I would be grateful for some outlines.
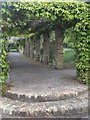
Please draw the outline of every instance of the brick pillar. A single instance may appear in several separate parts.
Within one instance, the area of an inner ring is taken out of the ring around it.
[[[36,61],[40,61],[40,36],[36,36],[35,44],[36,56]]]
[[[49,41],[50,37],[49,32],[47,29],[43,34],[43,63],[45,64],[49,64]]]
[[[64,37],[62,29],[61,30],[60,26],[56,26],[55,31],[55,37],[56,51],[56,68],[59,69],[63,68],[63,41]]]

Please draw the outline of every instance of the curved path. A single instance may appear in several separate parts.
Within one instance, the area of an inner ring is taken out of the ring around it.
[[[14,114],[15,112],[19,114],[22,110],[22,106],[21,108],[19,107],[23,105],[21,104],[25,104],[27,109],[32,111],[33,110],[34,110],[32,114],[31,112],[31,116],[36,115],[35,111],[37,105],[38,110],[36,110],[38,115],[39,109],[44,112],[42,114],[48,115],[46,113],[49,109],[49,107],[51,111],[51,108],[55,107],[59,109],[58,111],[61,111],[63,112],[61,108],[65,109],[64,113],[66,114],[66,108],[71,110],[72,111],[77,108],[78,111],[76,112],[77,114],[80,110],[84,112],[87,110],[88,103],[86,95],[87,93],[87,89],[88,89],[86,85],[81,84],[76,80],[75,79],[75,75],[76,73],[74,69],[70,69],[66,70],[64,69],[60,70],[56,70],[51,68],[46,65],[34,62],[17,52],[10,52],[8,58],[11,63],[11,66],[10,77],[8,81],[13,83],[15,85],[7,92],[6,97],[8,98],[3,99],[3,103],[2,108],[6,107],[5,108],[8,114],[13,112]],[[14,112],[10,109],[5,105],[9,106],[6,104],[9,103],[11,108],[14,106],[15,110]],[[31,104],[32,107],[29,106],[27,107],[28,104]],[[39,103],[41,105],[41,109],[40,107],[38,108]],[[54,114],[59,115],[59,112],[57,114],[57,112]],[[16,109],[20,110],[21,111],[16,111]],[[13,101],[10,101],[10,99],[13,99]],[[63,108],[63,106],[65,103],[65,107]],[[46,112],[46,109],[47,107],[48,109]],[[14,100],[18,100],[17,102]],[[81,105],[83,108],[81,109]],[[28,114],[27,112],[24,114]],[[46,105],[46,108],[44,108],[45,107]],[[75,108],[72,107],[74,106]],[[51,112],[50,115],[51,117]],[[83,98],[83,102],[82,100]],[[71,105],[71,109],[70,107]]]
[[[15,52],[11,52],[10,54],[9,52],[9,60],[11,64],[10,79],[11,82],[13,82],[14,86],[12,89],[12,91],[24,92],[28,92],[27,93],[32,91],[37,92],[48,92],[57,90],[62,91],[66,89],[67,90],[73,90],[79,88],[81,89],[85,86],[81,84],[75,80],[74,80],[76,72],[72,69],[64,70],[57,70],[50,68],[49,67],[42,64],[37,63],[30,61],[31,60],[27,58],[19,53]]]

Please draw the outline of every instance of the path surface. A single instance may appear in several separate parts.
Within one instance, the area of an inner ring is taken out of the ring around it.
[[[11,64],[10,81],[13,82],[14,86],[12,89],[12,91],[23,92],[23,93],[25,92],[30,93],[31,91],[34,92],[38,93],[39,92],[48,92],[52,93],[52,91],[56,92],[57,91],[70,90],[77,89],[81,88],[82,89],[84,85],[79,84],[76,80],[73,80],[73,77],[74,79],[76,73],[75,70],[71,69],[67,70],[55,70],[51,68],[48,68],[48,67],[41,64],[37,64],[32,62],[30,62],[30,60],[19,53],[15,52],[11,52],[13,53],[9,53],[9,59],[11,63]]]
[[[79,110],[75,113],[80,112],[80,110],[85,112],[87,109],[88,104],[86,92],[87,92],[87,86],[79,83],[78,81],[74,79],[76,74],[75,70],[73,69],[64,70],[66,69],[58,70],[56,70],[49,67],[45,65],[38,63],[34,62],[17,52],[11,52],[8,57],[11,64],[10,79],[7,81],[11,82],[10,81],[15,85],[7,92],[7,98],[3,99],[2,109],[3,108],[5,108],[8,114],[10,110],[10,115],[12,113],[18,114],[22,112],[23,114],[23,110],[22,107],[24,103],[25,107],[24,109],[26,110],[25,114],[28,114],[29,109],[32,113],[31,112],[31,116],[36,115],[35,110],[36,109],[37,113],[41,112],[39,110],[41,110],[43,114],[47,115],[48,114],[46,112],[51,109],[56,110],[55,108],[56,108],[60,109],[58,111],[62,111],[62,108],[65,109],[63,114],[66,113],[66,109],[69,110],[67,109],[73,110],[77,108]],[[74,97],[80,94],[82,96],[75,98]],[[56,112],[54,113],[58,115],[61,113],[53,111]],[[15,109],[15,111],[14,112],[11,110]],[[28,105],[31,104],[31,107]],[[13,99],[12,101],[9,99]],[[36,108],[38,108],[39,109],[37,110]],[[41,108],[39,106],[40,104]],[[17,100],[19,101],[14,101]],[[10,104],[10,107],[7,106],[9,106]],[[80,108],[83,107],[82,109]],[[69,99],[70,97],[70,101]],[[74,105],[74,109],[73,107]],[[27,107],[27,111],[26,109]],[[49,114],[50,111],[48,113]]]

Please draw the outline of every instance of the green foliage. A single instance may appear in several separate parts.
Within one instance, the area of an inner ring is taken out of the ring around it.
[[[2,42],[2,46],[0,58],[0,66],[1,70],[0,75],[0,85],[4,86],[3,85],[5,84],[8,77],[9,69],[9,62],[7,60],[7,49],[6,45],[7,47],[7,42],[5,38],[4,37],[0,39]]]
[[[87,12],[86,14],[84,13],[83,12],[82,21],[78,22],[75,26],[76,38],[77,40],[75,42],[75,47],[77,54],[76,58],[77,56],[76,63],[76,67],[79,73],[78,78],[79,80],[84,82],[85,83],[89,84],[90,82],[90,75],[89,77],[90,71],[90,22]],[[86,15],[87,13],[87,17]]]
[[[25,39],[21,39],[20,41],[19,39],[19,45],[21,49],[22,47],[25,48]]]
[[[9,3],[4,3],[2,6],[2,16],[4,21],[6,21],[7,25],[7,27],[4,27],[4,31],[5,30],[8,35],[12,35],[12,33],[16,33],[16,35],[30,34],[30,33],[38,31],[37,33],[41,34],[43,31],[47,29],[52,30],[57,24],[61,26],[64,33],[64,31],[68,28],[72,28],[73,26],[73,34],[71,33],[68,37],[68,32],[66,33],[69,41],[70,39],[68,38],[72,38],[72,41],[71,41],[75,49],[76,55],[76,68],[78,73],[78,78],[79,80],[84,82],[85,83],[90,83],[89,79],[90,80],[89,76],[90,66],[89,64],[90,60],[90,34],[90,19],[89,21],[90,15],[90,5],[82,2],[33,2],[29,3],[19,2],[16,3],[13,2]],[[48,25],[36,25],[38,26],[32,25],[32,23],[33,20],[44,20],[49,21]],[[5,28],[9,27],[6,30]]]
[[[74,62],[75,60],[75,51],[73,49],[69,49],[65,51],[64,52],[64,62],[67,63]]]
[[[68,30],[67,28],[64,34],[64,42],[67,46],[69,48],[74,48],[74,42],[73,41],[77,40],[75,39],[75,35],[73,29],[74,28],[69,28]]]
[[[4,3],[2,6],[2,16],[4,20],[8,22],[9,25],[8,34],[13,34],[13,33],[17,35],[17,32],[19,32],[19,36],[21,34],[25,34],[30,32],[35,26],[30,24],[30,20],[32,24],[32,22],[33,18],[34,20],[36,19],[47,20],[51,21],[50,28],[51,30],[52,28],[52,26],[58,23],[62,25],[63,25],[63,29],[65,29],[75,24],[80,19],[82,19],[84,13],[83,12],[87,13],[87,7],[88,5],[84,3],[80,2],[48,2],[40,2],[22,3],[20,2],[16,3],[10,2],[12,3]],[[39,27],[39,31],[43,29],[45,29],[45,25],[44,27]],[[85,16],[86,18],[86,15]],[[13,32],[14,31],[16,32]]]

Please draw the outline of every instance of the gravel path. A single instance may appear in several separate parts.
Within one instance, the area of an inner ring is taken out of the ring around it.
[[[50,94],[54,92],[72,91],[76,91],[85,88],[86,90],[86,86],[82,84],[81,84],[76,80],[74,80],[76,73],[77,72],[73,69],[64,70],[56,70],[42,64],[36,63],[29,60],[31,59],[26,58],[22,55],[21,54],[16,52],[11,52],[13,53],[9,53],[9,59],[11,63],[10,79],[8,80],[10,81],[14,84],[14,88],[13,86],[11,90],[12,92],[23,93],[31,93],[35,94],[36,93],[45,94],[49,92]]]

